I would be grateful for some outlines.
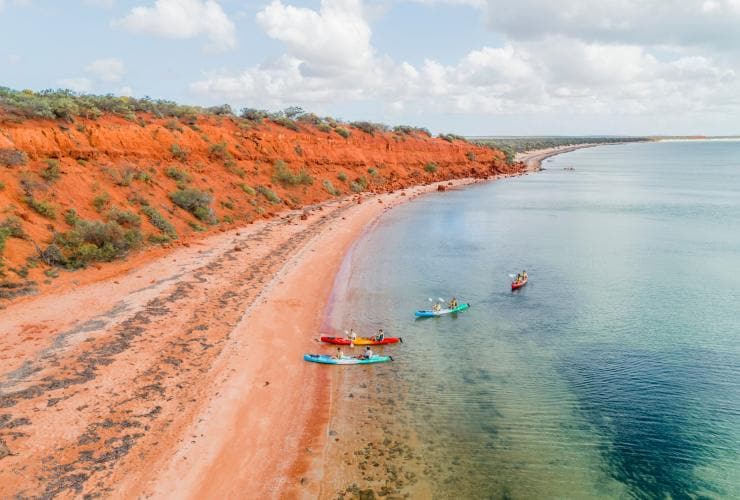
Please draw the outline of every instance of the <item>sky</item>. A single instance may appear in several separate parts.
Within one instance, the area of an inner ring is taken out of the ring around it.
[[[277,110],[291,106],[347,120],[363,120],[422,126],[435,131],[470,135],[740,135],[740,0],[57,0],[0,0],[0,85],[18,89],[68,88],[80,92],[154,97],[201,105],[231,104],[237,110],[243,107]]]

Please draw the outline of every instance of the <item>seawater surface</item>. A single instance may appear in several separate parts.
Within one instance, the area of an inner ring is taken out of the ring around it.
[[[342,366],[333,428],[339,444],[333,450],[344,484],[324,491],[330,496],[362,489],[440,498],[699,498],[740,498],[740,141],[644,143],[588,148],[551,158],[540,173],[422,197],[388,212],[356,245],[339,275],[329,325],[338,332],[352,327],[364,334],[383,326],[388,335],[404,337],[404,344],[379,349],[394,356],[393,363],[358,368]],[[472,304],[470,310],[453,317],[414,320],[413,311],[430,306],[429,298],[453,296]],[[512,294],[509,274],[524,269],[529,272],[530,284]]]

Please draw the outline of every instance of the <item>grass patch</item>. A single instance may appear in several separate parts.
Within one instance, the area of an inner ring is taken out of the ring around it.
[[[73,208],[66,210],[64,216],[65,222],[71,226],[74,226],[81,220],[78,214],[74,208]]]
[[[190,181],[191,177],[189,173],[174,166],[170,166],[165,169],[165,174],[166,176],[179,182],[186,183]]]
[[[57,180],[61,177],[61,173],[59,165],[59,161],[55,159],[46,160],[47,165],[42,171],[40,175],[48,182],[52,183]]]
[[[22,151],[10,148],[0,148],[0,165],[5,165],[3,166],[9,167],[25,165],[28,161],[28,157],[26,153]]]
[[[347,176],[344,172],[340,172],[337,176],[337,177],[340,181],[345,182],[347,181]]]
[[[338,196],[342,194],[339,190],[335,188],[330,180],[327,179],[322,182],[323,186],[327,192],[333,196]]]
[[[139,227],[141,223],[141,218],[136,214],[132,212],[114,207],[108,211],[107,216],[109,221],[113,221],[125,228],[130,228]]]
[[[264,186],[259,185],[254,189],[269,201],[276,204],[283,202],[272,190]]]
[[[213,199],[212,194],[193,188],[181,189],[169,195],[170,199],[178,206],[188,211],[200,220],[209,224],[215,224],[217,221],[214,213],[210,205]]]
[[[41,215],[52,220],[56,218],[56,210],[54,206],[50,203],[46,201],[36,199],[32,196],[27,196],[25,200],[28,206],[36,212]]]
[[[438,166],[436,163],[430,162],[431,163],[427,163],[424,167],[424,170],[429,173],[434,173],[438,170]]]
[[[161,213],[151,206],[142,206],[142,211],[148,218],[152,225],[161,231],[162,235],[166,236],[168,240],[172,239],[173,240],[178,238],[178,236],[175,228]]]
[[[370,168],[366,171],[373,177],[377,177],[379,174],[376,168]]]
[[[367,180],[364,176],[360,176],[354,181],[350,183],[350,188],[352,192],[357,193],[364,191],[368,186],[369,184]]]
[[[274,164],[273,176],[272,178],[274,182],[278,183],[284,186],[311,185],[313,184],[314,180],[311,176],[305,169],[305,168],[296,173],[289,169],[285,162],[279,160]]]
[[[54,257],[55,263],[74,269],[81,268],[92,262],[101,261],[111,261],[121,257],[128,251],[139,246],[143,238],[139,230],[135,228],[125,229],[115,221],[106,222],[83,220],[79,219],[73,229],[64,233],[57,233],[54,238],[53,243],[59,250]]]
[[[93,207],[95,208],[97,212],[102,212],[110,203],[110,195],[106,192],[105,192],[98,195],[93,198],[92,203]]]
[[[245,193],[251,196],[257,195],[255,189],[244,183],[243,183],[238,186],[245,192]]]
[[[180,147],[177,143],[173,143],[170,148],[171,154],[172,152],[173,157],[182,162],[187,161],[188,157],[188,152],[184,149]]]
[[[336,127],[338,128],[335,128],[336,133],[346,139],[351,135],[351,132],[345,128],[341,127]]]

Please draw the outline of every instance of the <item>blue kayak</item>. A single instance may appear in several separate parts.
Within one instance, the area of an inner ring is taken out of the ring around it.
[[[304,360],[311,362],[326,364],[341,365],[371,364],[392,361],[392,356],[386,356],[374,355],[369,358],[345,357],[338,359],[332,356],[317,354],[304,354]]]
[[[428,310],[420,310],[415,312],[416,317],[433,317],[440,316],[453,313],[462,312],[470,307],[470,303],[463,303],[454,308],[442,309],[438,311]]]

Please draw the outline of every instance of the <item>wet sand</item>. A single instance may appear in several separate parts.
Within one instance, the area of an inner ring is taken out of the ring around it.
[[[387,208],[438,186],[434,184],[389,194],[364,196],[361,204],[354,197],[310,208],[304,221],[299,210],[242,229],[225,232],[98,282],[69,287],[62,293],[23,298],[0,313],[0,497],[29,496],[208,497],[245,496],[261,498],[318,496],[324,468],[324,452],[331,409],[331,368],[303,362],[302,353],[329,351],[316,340],[335,275],[350,244]]]

